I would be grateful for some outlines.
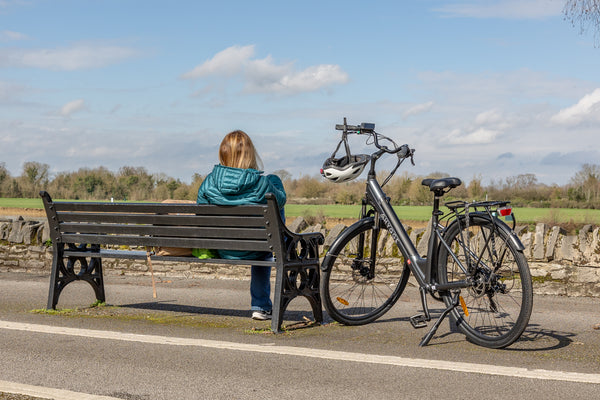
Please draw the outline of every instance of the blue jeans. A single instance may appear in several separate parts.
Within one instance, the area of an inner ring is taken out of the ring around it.
[[[272,303],[270,297],[270,289],[271,285],[270,280],[271,270],[271,266],[251,266],[251,281],[250,285],[251,301],[251,311],[263,311],[268,312],[272,310]],[[273,261],[274,259],[272,254],[271,254],[265,258],[265,261]]]
[[[250,286],[251,298],[251,311],[263,311],[268,312],[272,310],[272,303],[270,297],[270,281],[271,267],[261,266],[251,266],[251,282]],[[286,223],[284,208],[280,208],[280,214],[283,222]],[[263,260],[268,261],[274,261],[274,254],[270,254]]]

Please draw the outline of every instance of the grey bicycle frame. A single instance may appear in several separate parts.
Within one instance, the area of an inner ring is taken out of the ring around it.
[[[377,135],[374,131],[374,124],[363,124],[359,127],[347,125],[344,118],[344,125],[336,125],[336,129],[343,130],[342,139],[338,147],[344,142],[347,155],[351,155],[347,140],[348,131],[358,132],[363,131],[371,134],[373,138],[373,143],[379,150],[371,155],[366,188],[366,197],[363,204],[362,217],[365,217],[365,208],[367,204],[371,205],[376,211],[375,222],[377,228],[382,220],[390,234],[396,243],[413,275],[419,284],[420,288],[431,292],[453,290],[472,286],[470,279],[441,284],[433,279],[437,273],[437,254],[440,242],[445,247],[465,274],[465,276],[469,276],[465,267],[443,239],[443,230],[438,229],[439,223],[439,217],[444,214],[439,210],[440,199],[444,193],[443,189],[433,191],[434,197],[430,234],[426,259],[421,257],[419,253],[390,204],[382,188],[376,179],[375,166],[379,158],[384,154],[395,154],[403,158],[412,157],[414,150],[410,150],[406,144],[392,150],[379,144]],[[524,248],[512,230],[508,229],[509,236],[518,248]],[[498,225],[497,221],[492,221],[496,227],[502,227],[502,223]],[[396,167],[400,166],[401,160]]]
[[[407,262],[408,266],[419,284],[419,286],[431,291],[441,291],[468,287],[472,284],[466,280],[442,284],[432,281],[432,270],[434,266],[435,256],[439,242],[445,243],[438,229],[433,229],[438,225],[439,207],[439,197],[435,195],[434,202],[434,208],[432,214],[432,233],[429,238],[427,258],[421,257],[414,244],[411,240],[403,225],[394,211],[381,187],[375,178],[369,174],[366,187],[367,203],[374,207],[376,214],[375,223],[378,224],[380,219],[384,223],[390,234],[396,243],[400,251]]]
[[[471,220],[475,221],[477,225],[494,226],[485,240],[484,250],[496,254],[494,239],[496,234],[501,233],[511,241],[517,250],[523,251],[524,247],[512,229],[494,215],[490,209],[502,202],[477,202],[451,206],[445,204],[453,213],[445,216],[440,210],[440,200],[450,189],[460,184],[460,180],[454,181],[437,181],[423,182],[432,192],[434,198],[430,233],[426,258],[421,256],[392,207],[388,198],[376,179],[375,164],[383,154],[393,154],[399,158],[396,166],[385,180],[383,186],[391,178],[396,170],[405,159],[409,158],[413,161],[414,150],[405,145],[398,147],[391,139],[383,137],[394,144],[392,149],[378,143],[378,135],[374,130],[374,124],[362,124],[358,126],[347,125],[344,117],[344,125],[336,125],[336,130],[343,130],[342,138],[335,153],[344,142],[348,158],[351,156],[347,140],[347,133],[370,134],[378,151],[370,155],[370,164],[360,218],[349,231],[340,234],[331,247],[337,249],[337,254],[327,253],[321,268],[332,268],[333,263],[330,257],[337,257],[342,245],[359,233],[358,247],[351,268],[358,271],[368,280],[372,280],[375,275],[379,229],[386,228],[395,242],[405,261],[405,268],[408,268],[418,282],[423,312],[408,318],[414,328],[424,328],[432,318],[427,303],[427,292],[439,300],[442,296],[447,306],[441,313],[429,331],[422,339],[420,346],[426,346],[434,335],[442,322],[453,310],[460,306],[468,316],[467,309],[461,296],[461,289],[473,287],[478,276],[485,276],[484,272],[479,274],[480,266],[493,275],[495,265],[487,265],[482,253],[478,255],[471,251],[468,240],[464,238],[463,228],[468,228]],[[447,283],[438,282],[438,261],[440,248],[445,250],[463,272],[466,279]],[[460,237],[454,236],[465,253],[466,267],[445,240],[446,232],[455,233],[456,226]],[[372,228],[370,260],[365,260],[365,231]],[[440,224],[440,220],[449,222],[445,227]],[[475,208],[475,212],[469,212],[470,205]],[[370,267],[368,274],[363,267]],[[485,208],[485,212],[477,209],[477,207]],[[462,317],[457,317],[457,325]]]

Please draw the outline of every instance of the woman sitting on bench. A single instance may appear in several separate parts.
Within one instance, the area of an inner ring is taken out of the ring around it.
[[[219,164],[214,166],[213,170],[205,179],[198,190],[197,204],[237,205],[266,203],[265,194],[270,192],[275,195],[284,219],[283,208],[286,201],[286,195],[281,179],[275,175],[264,175],[261,170],[262,163],[250,138],[244,131],[236,130],[226,135],[222,141],[219,150]],[[270,279],[271,267],[259,266],[251,266],[251,283],[250,287],[252,319],[266,320],[271,318],[272,308],[272,303],[270,299]],[[274,254],[267,252],[218,250],[219,256],[226,259],[271,260]]]

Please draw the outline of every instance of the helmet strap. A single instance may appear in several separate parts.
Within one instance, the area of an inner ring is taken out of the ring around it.
[[[330,158],[335,158],[335,156],[341,145],[344,141],[342,138],[338,143],[336,148],[332,154]]]

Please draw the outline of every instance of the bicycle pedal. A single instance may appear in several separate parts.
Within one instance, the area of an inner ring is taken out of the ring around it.
[[[423,328],[427,326],[427,321],[428,321],[424,314],[418,314],[409,318],[412,325],[415,329]]]

